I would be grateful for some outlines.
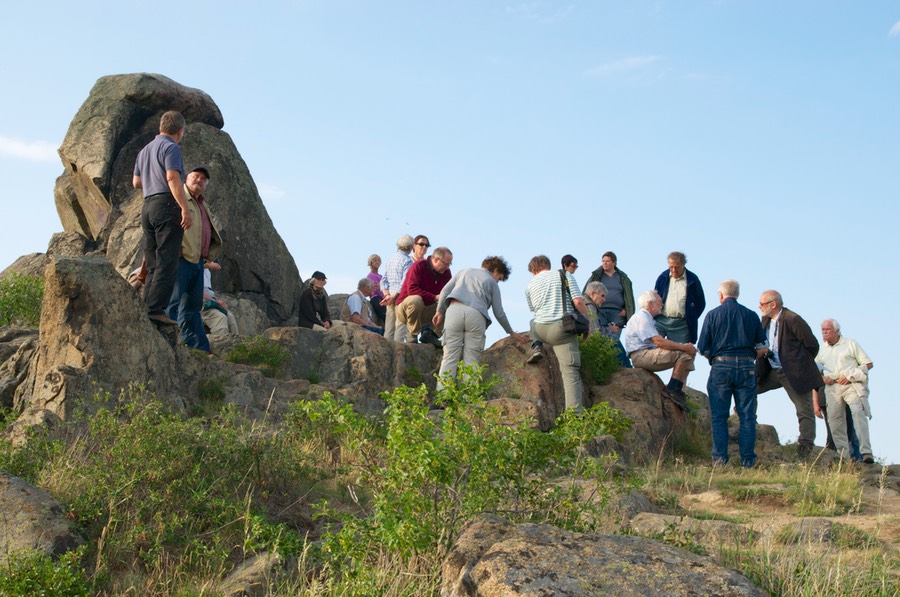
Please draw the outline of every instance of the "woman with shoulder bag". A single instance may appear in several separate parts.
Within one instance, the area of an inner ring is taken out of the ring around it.
[[[576,312],[583,316],[585,323],[587,313],[582,295],[573,276],[565,271],[552,271],[549,259],[542,254],[531,259],[528,270],[533,274],[526,291],[526,298],[529,308],[535,314],[531,324],[531,335],[533,340],[552,346],[560,365],[560,371],[564,386],[566,408],[582,409],[583,404],[583,389],[580,372],[580,356],[577,333],[564,330],[565,316]],[[540,357],[540,348],[537,349],[528,362],[536,362]]]

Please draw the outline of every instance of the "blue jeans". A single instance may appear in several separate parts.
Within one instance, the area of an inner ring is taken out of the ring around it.
[[[757,458],[755,451],[756,436],[757,404],[755,365],[752,359],[740,360],[726,357],[725,361],[713,362],[707,385],[711,415],[712,441],[711,455],[714,461],[726,463],[728,459],[728,429],[727,422],[733,396],[735,406],[740,422],[738,442],[742,466],[749,467],[755,465]]]
[[[210,344],[203,326],[201,314],[203,303],[203,291],[204,269],[203,262],[192,264],[179,256],[177,274],[174,287],[169,304],[168,313],[170,317],[177,320],[183,340],[187,346],[210,353]]]

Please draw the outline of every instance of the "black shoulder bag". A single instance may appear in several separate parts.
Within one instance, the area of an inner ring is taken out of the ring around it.
[[[561,281],[561,289],[563,305],[567,304],[566,299],[568,295],[568,303],[572,305],[573,312],[565,314],[562,319],[563,332],[580,335],[589,332],[589,323],[587,318],[576,309],[572,299],[567,278],[566,278],[564,270],[559,270]]]

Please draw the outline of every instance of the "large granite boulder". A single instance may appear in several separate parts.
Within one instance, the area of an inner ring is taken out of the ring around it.
[[[641,537],[573,533],[547,525],[527,524],[515,525],[498,518],[492,517],[468,523],[442,566],[441,596],[446,597],[479,596],[553,595],[557,596],[616,595],[620,597],[655,595],[680,596],[713,595],[720,596],[762,597],[767,595],[738,572],[721,567],[710,560],[669,545]]]
[[[10,553],[38,550],[52,556],[57,556],[80,545],[84,541],[73,529],[73,521],[66,517],[68,509],[44,491],[33,486],[23,480],[0,471],[0,565],[5,564]]]
[[[185,347],[174,348],[146,317],[144,307],[138,296],[103,256],[86,257],[60,257],[52,259],[45,272],[45,291],[40,324],[40,339],[26,379],[16,390],[15,405],[16,409],[48,410],[65,420],[77,398],[93,396],[98,390],[117,391],[135,383],[150,382],[159,397],[180,401],[179,394],[197,395],[200,380],[198,360]]]
[[[569,532],[548,525],[528,524],[515,525],[494,517],[468,523],[442,566],[441,596],[446,597],[477,595],[510,597],[514,595],[615,595],[622,597],[653,595],[761,596],[767,595],[742,575],[682,549],[644,538],[613,535],[593,535]]]
[[[615,373],[606,385],[593,385],[586,388],[586,404],[592,405],[604,402],[621,411],[634,422],[632,427],[624,436],[621,442],[626,451],[625,457],[628,462],[641,463],[652,461],[670,454],[672,449],[672,437],[676,431],[685,427],[687,423],[686,415],[670,400],[664,397],[662,381],[654,374],[642,369],[621,369]]]
[[[336,393],[348,399],[364,412],[376,413],[383,411],[385,404],[379,395],[401,385],[416,386],[424,383],[432,391],[435,386],[434,374],[439,368],[441,353],[430,345],[397,343],[353,324],[338,322],[327,332],[295,327],[270,328],[264,335],[280,344],[288,350],[290,358],[283,371],[286,378],[314,380],[318,384],[336,389]]]
[[[66,171],[57,179],[55,190],[56,204],[64,229],[96,242],[122,277],[138,265],[142,257],[140,216],[143,201],[141,192],[131,186],[136,154],[157,135],[161,113],[172,109],[181,111],[188,123],[187,132],[181,144],[187,169],[200,165],[207,166],[211,176],[206,198],[223,236],[224,248],[219,260],[224,268],[213,275],[213,288],[253,301],[275,325],[288,322],[296,311],[299,297],[300,277],[294,261],[268,215],[249,171],[229,135],[222,130],[222,115],[213,100],[202,91],[186,87],[159,74],[110,75],[99,79],[74,119],[59,151]]]

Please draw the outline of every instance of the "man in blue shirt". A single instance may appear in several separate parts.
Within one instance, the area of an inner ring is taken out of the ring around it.
[[[724,464],[728,462],[728,434],[727,421],[733,396],[740,423],[738,442],[742,466],[749,468],[756,464],[757,458],[755,451],[757,402],[755,360],[767,352],[765,335],[759,319],[755,312],[739,304],[736,299],[739,295],[739,283],[734,280],[726,280],[721,283],[718,291],[720,305],[708,313],[704,321],[697,348],[710,362],[711,368],[707,386],[711,414],[712,446],[711,454],[714,464]]]
[[[147,271],[143,295],[150,319],[160,323],[173,325],[177,323],[166,314],[175,284],[184,230],[191,228],[192,218],[184,192],[185,175],[182,156],[179,145],[184,135],[186,123],[184,117],[177,111],[168,111],[161,116],[159,134],[138,153],[133,174],[133,187],[142,190],[144,198],[141,219],[143,234],[144,254]]]

